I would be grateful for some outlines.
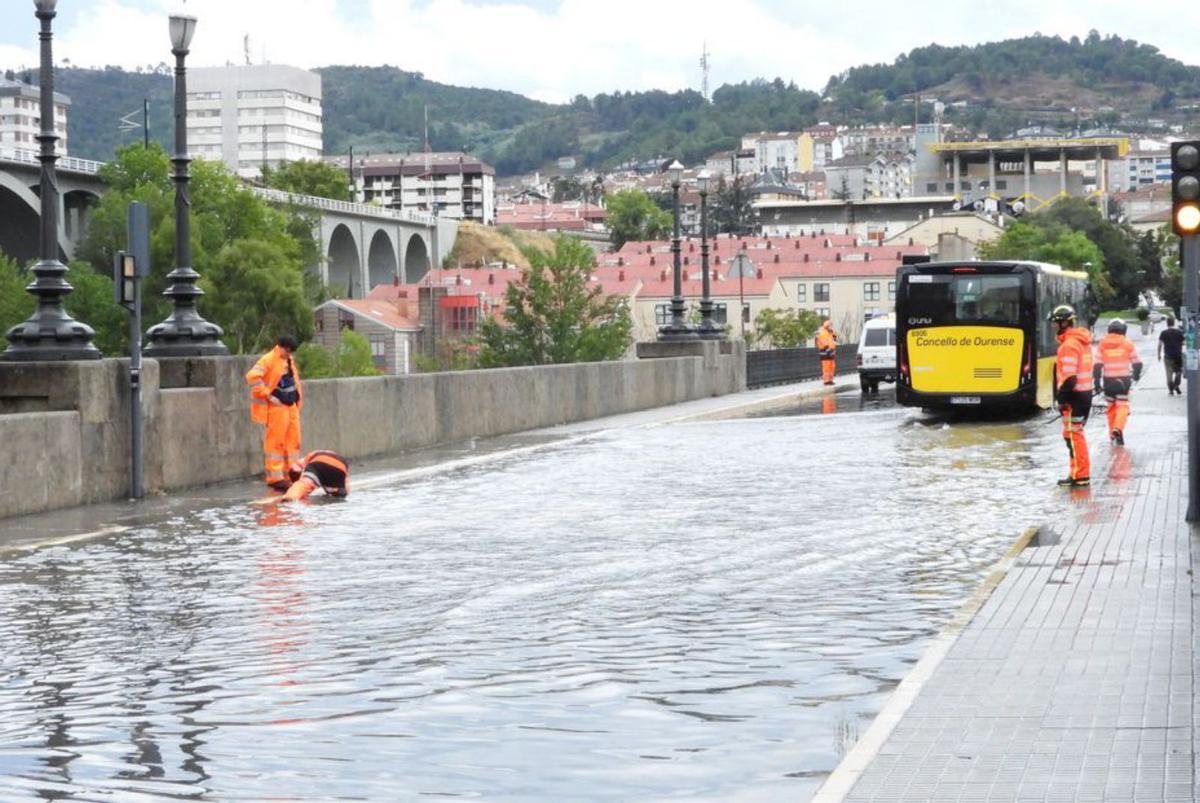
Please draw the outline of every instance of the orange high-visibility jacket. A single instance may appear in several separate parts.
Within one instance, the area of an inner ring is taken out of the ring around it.
[[[290,358],[282,348],[277,346],[261,357],[246,375],[246,381],[250,385],[251,397],[251,415],[254,422],[263,424],[267,423],[268,416],[269,398],[286,372],[290,360],[296,387],[298,400],[296,406],[299,410],[303,403],[303,395],[300,388],[300,377],[294,358]]]
[[[816,347],[819,353],[822,358],[831,359],[836,356],[837,337],[831,329],[823,328],[818,331],[816,338]]]
[[[1093,375],[1093,362],[1091,344],[1091,333],[1087,328],[1073,327],[1057,337],[1060,344],[1057,351],[1056,374],[1056,389],[1071,377],[1076,377],[1073,392],[1085,392],[1090,394],[1094,388]]]
[[[1133,373],[1133,365],[1142,363],[1133,344],[1126,336],[1114,333],[1109,333],[1098,342],[1097,349],[1098,360],[1103,369],[1103,378],[1130,378]]]

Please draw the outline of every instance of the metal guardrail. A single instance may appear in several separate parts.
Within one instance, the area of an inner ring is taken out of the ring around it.
[[[425,226],[433,226],[436,220],[433,215],[324,198],[261,187],[251,187],[252,193],[265,200],[280,203],[287,203],[334,212],[403,221]],[[105,163],[68,156],[58,158],[56,169],[96,176]],[[0,160],[40,166],[37,152],[25,149],[0,148]]]
[[[275,189],[259,187],[252,187],[252,193],[265,200],[280,203],[291,203],[302,206],[347,214],[396,220],[432,227],[435,221],[434,216],[410,211],[337,200],[287,192]]]
[[[60,156],[56,164],[56,169],[91,175],[96,175],[105,163],[68,156]],[[37,151],[21,149],[0,148],[0,161],[6,161],[41,166]]]
[[[788,349],[747,350],[747,386],[751,388],[777,384],[796,382],[821,377],[820,362],[816,348],[794,348]],[[846,344],[837,346],[836,373],[841,374],[857,371],[857,344]]]

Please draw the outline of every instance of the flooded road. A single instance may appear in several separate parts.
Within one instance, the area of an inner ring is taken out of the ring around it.
[[[858,736],[923,649],[1023,529],[1073,502],[1052,484],[1065,465],[1058,428],[1041,422],[946,424],[853,392],[759,417],[619,430],[483,464],[378,483],[343,501],[267,510],[237,504],[187,512],[112,538],[3,556],[0,562],[0,799],[142,800],[145,796],[203,800],[411,799],[430,794],[502,800],[807,799]]]

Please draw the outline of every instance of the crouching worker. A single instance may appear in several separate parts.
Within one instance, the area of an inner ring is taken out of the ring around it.
[[[286,501],[295,501],[305,499],[319,488],[323,489],[326,495],[344,497],[348,495],[348,462],[335,452],[322,450],[310,453],[290,466],[288,473],[292,483],[282,498]]]

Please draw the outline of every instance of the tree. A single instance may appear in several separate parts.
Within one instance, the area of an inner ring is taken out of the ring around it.
[[[589,275],[595,263],[594,251],[577,239],[562,235],[555,239],[553,252],[546,254],[531,248],[524,251],[531,264],[522,281],[509,283],[503,323],[490,319],[484,321],[480,333],[480,366],[485,367],[571,363],[617,359],[623,356],[631,340],[632,323],[626,299],[614,296],[605,297],[599,286],[588,287]]]
[[[72,317],[91,326],[95,332],[93,343],[105,357],[119,357],[129,355],[130,313],[115,300],[111,273],[101,273],[87,263],[78,261],[70,264],[67,279],[74,289],[65,299],[64,307]]]
[[[35,298],[24,290],[33,278],[14,261],[0,252],[0,348],[7,348],[7,340],[5,336],[9,329],[27,319],[32,313],[36,305]]]
[[[303,378],[310,379],[365,376],[374,376],[380,373],[375,367],[369,344],[366,338],[350,329],[345,329],[341,333],[336,351],[329,350],[317,343],[305,343],[296,352],[297,367]]]
[[[618,249],[629,241],[651,240],[665,237],[671,230],[673,224],[672,215],[659,209],[652,199],[645,192],[635,189],[628,189],[612,194],[606,199],[607,219],[614,245]]]
[[[305,269],[319,260],[320,248],[312,236],[312,225],[299,209],[279,210],[260,200],[219,162],[193,162],[191,188],[192,212],[191,225],[192,266],[202,275],[201,286],[209,295],[200,299],[201,314],[226,330],[226,345],[236,352],[260,350],[277,331],[264,338],[263,331],[275,327],[306,337],[312,330],[310,307],[324,298],[320,282]],[[127,205],[134,200],[146,204],[150,217],[152,271],[143,284],[144,320],[150,325],[167,317],[172,303],[161,294],[167,285],[166,274],[174,267],[174,194],[169,174],[169,161],[161,147],[153,142],[148,149],[139,143],[118,149],[116,157],[103,168],[102,175],[112,186],[94,209],[81,255],[104,277],[110,272],[114,252],[125,247]],[[234,263],[245,258],[244,266]]]
[[[795,310],[763,309],[755,318],[752,342],[756,347],[767,348],[796,348],[801,346],[814,336],[823,321],[815,312],[808,310]]]
[[[715,232],[738,235],[750,232],[753,213],[750,195],[744,188],[742,177],[738,176],[727,184],[723,176],[718,183],[714,196],[711,211],[711,224]]]
[[[1057,264],[1066,269],[1087,272],[1098,300],[1106,304],[1112,301],[1114,293],[1105,270],[1104,254],[1096,244],[1081,232],[1070,230],[1056,222],[1036,217],[1013,223],[999,239],[980,245],[980,257],[990,260],[1030,260]]]
[[[225,331],[225,343],[236,353],[259,353],[269,348],[281,333],[292,333],[302,342],[311,338],[314,328],[312,311],[305,293],[304,270],[273,242],[250,239],[239,239],[222,248],[201,278],[201,286],[205,291],[205,313],[212,319],[220,322]]]
[[[351,201],[348,176],[344,170],[324,161],[304,160],[281,163],[277,168],[265,167],[262,171],[262,181],[265,186],[293,193],[345,201]]]

